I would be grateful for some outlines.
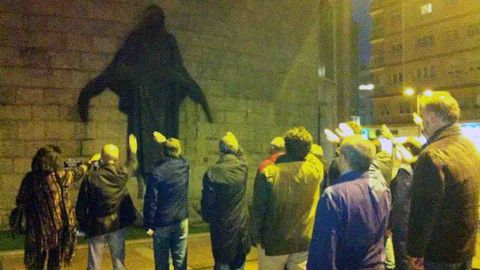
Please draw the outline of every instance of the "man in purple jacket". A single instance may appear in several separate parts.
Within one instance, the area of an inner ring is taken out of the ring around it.
[[[308,256],[307,269],[384,269],[384,235],[387,225],[391,207],[391,196],[379,169],[369,170],[376,150],[372,143],[358,135],[354,135],[345,139],[339,149],[338,164],[341,174],[336,184],[327,188],[322,195],[317,207],[315,223]]]

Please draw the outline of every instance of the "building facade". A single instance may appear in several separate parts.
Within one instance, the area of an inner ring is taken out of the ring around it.
[[[373,0],[370,11],[373,22],[373,27],[371,37],[372,54],[369,68],[375,88],[372,99],[374,107],[374,122],[390,124],[412,123],[411,114],[416,111],[416,96],[426,90],[441,91],[447,91],[458,100],[462,111],[462,120],[480,120],[480,0]],[[407,96],[403,94],[408,87],[415,91],[415,95]]]
[[[321,1],[320,8],[319,41],[318,39],[319,51],[319,62],[318,73],[320,80],[319,86],[318,121],[318,126],[317,133],[324,148],[326,160],[332,159],[335,149],[333,145],[329,143],[323,131],[326,128],[335,129],[338,123],[351,120],[351,116],[358,115],[359,102],[358,99],[358,72],[359,68],[358,53],[358,40],[359,32],[353,21],[353,7],[351,1],[335,0],[330,1]]]

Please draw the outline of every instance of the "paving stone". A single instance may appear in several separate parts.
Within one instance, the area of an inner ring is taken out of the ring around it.
[[[188,242],[188,264],[187,269],[197,270],[204,269],[213,269],[214,262],[211,252],[210,238],[208,234],[203,233],[201,234],[190,234]],[[152,243],[150,239],[140,239],[136,240],[130,240],[126,242],[126,269],[150,270],[154,267],[154,263]],[[15,251],[11,252],[4,252],[0,254],[2,258],[3,269],[23,269],[23,253],[20,251]],[[77,247],[76,254],[73,259],[70,269],[84,269],[87,261],[87,255],[88,251],[87,246],[84,244]],[[247,256],[245,270],[254,270],[258,269],[257,256],[257,251],[253,248]],[[104,254],[102,262],[102,269],[111,269],[111,264],[110,255],[107,250]],[[171,265],[169,269],[174,269]]]

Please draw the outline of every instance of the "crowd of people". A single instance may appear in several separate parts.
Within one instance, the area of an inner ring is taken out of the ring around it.
[[[258,252],[258,265],[261,270],[309,269],[470,269],[475,250],[479,203],[480,154],[473,143],[461,134],[459,123],[460,111],[457,101],[447,94],[433,96],[421,103],[421,121],[416,120],[427,140],[424,146],[415,136],[397,140],[384,125],[377,139],[371,140],[360,135],[361,127],[353,122],[340,125],[336,132],[328,132],[329,141],[338,145],[333,162],[325,164],[322,148],[313,142],[313,136],[303,127],[292,128],[282,137],[275,137],[270,144],[270,156],[257,166],[252,203],[247,198],[248,163],[246,155],[234,134],[228,131],[219,141],[219,159],[203,175],[201,201],[196,210],[209,225],[215,270],[244,269],[247,254],[254,245]],[[100,155],[75,168],[65,169],[61,166],[61,150],[53,144],[39,149],[32,161],[32,169],[23,179],[17,199],[17,205],[24,207],[26,220],[25,263],[28,269],[58,269],[72,260],[77,234],[84,234],[88,240],[88,269],[100,269],[104,245],[108,243],[114,269],[125,269],[125,228],[136,220],[135,208],[126,188],[127,180],[135,174],[137,146],[135,136],[129,135],[129,158],[125,165],[119,164],[119,148],[110,144],[104,146]],[[146,233],[153,238],[155,269],[169,269],[170,256],[174,269],[187,269],[189,161],[182,156],[182,142],[175,138],[167,138],[156,131],[153,136],[163,149],[156,164],[146,178],[147,186],[144,203],[143,221]],[[75,180],[82,181],[75,209],[68,199],[68,188]]]

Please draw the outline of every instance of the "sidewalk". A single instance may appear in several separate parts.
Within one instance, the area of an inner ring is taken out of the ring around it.
[[[188,269],[196,270],[205,269],[213,269],[213,259],[211,253],[211,246],[208,232],[200,234],[194,234],[189,236],[188,257]],[[151,241],[151,239],[141,239],[137,240],[128,240],[126,244],[126,269],[149,270],[154,269],[153,251]],[[23,261],[23,250],[0,252],[0,270],[24,270]],[[71,266],[62,269],[85,269],[87,260],[87,246],[84,244],[78,246]],[[248,270],[258,270],[257,259],[257,251],[253,248],[248,256],[245,269]],[[473,269],[480,269],[480,238],[478,238],[477,245],[477,255],[473,260]],[[104,261],[103,259],[102,269],[112,269],[110,259],[108,248],[105,248]]]
[[[213,269],[213,258],[211,254],[211,248],[209,234],[203,233],[201,234],[194,234],[189,236],[188,257],[188,269],[192,269],[196,270],[203,269]],[[138,240],[129,240],[126,244],[126,269],[149,270],[154,269],[154,263],[151,239],[140,239]],[[0,269],[7,270],[13,269],[17,270],[21,270],[25,269],[23,265],[23,251],[10,251],[6,252],[0,252],[0,256],[3,260],[3,269],[0,265]],[[63,269],[86,269],[87,255],[88,250],[86,245],[78,245],[76,253],[71,266]],[[245,269],[248,270],[257,270],[257,252],[253,248],[248,256]],[[102,265],[102,269],[112,269],[108,248],[105,248],[104,259]]]

